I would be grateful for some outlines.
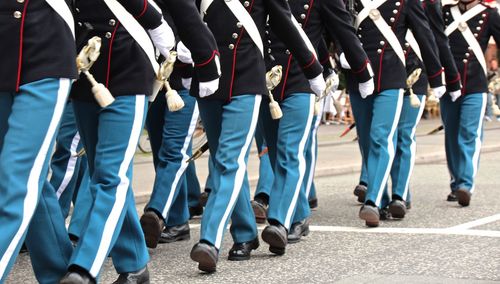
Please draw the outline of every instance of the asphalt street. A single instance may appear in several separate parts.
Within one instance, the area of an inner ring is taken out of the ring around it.
[[[359,159],[356,143],[350,142],[354,133],[342,140],[337,136],[345,126],[326,126],[320,132],[320,145],[318,167],[318,176],[315,181],[318,190],[319,208],[313,212],[311,223],[311,234],[298,243],[289,245],[285,255],[280,257],[272,255],[263,241],[250,261],[234,262],[227,261],[227,253],[232,243],[231,237],[227,234],[222,248],[216,274],[204,274],[199,272],[196,264],[189,259],[189,252],[199,237],[199,219],[192,220],[191,240],[177,243],[161,245],[151,253],[150,271],[153,283],[269,283],[274,282],[297,283],[500,283],[500,188],[500,123],[494,122],[486,125],[484,149],[476,182],[476,189],[469,207],[464,208],[445,200],[449,191],[447,167],[444,162],[443,139],[442,133],[432,136],[424,136],[428,131],[438,125],[437,121],[424,121],[418,130],[420,144],[418,150],[418,156],[411,184],[413,198],[412,207],[405,219],[384,221],[378,229],[367,228],[357,216],[360,207],[352,193],[358,179]],[[140,203],[147,199],[152,181],[151,163],[147,156],[139,155],[136,162],[134,189]],[[20,255],[7,283],[36,283],[30,265],[29,254]],[[109,259],[102,272],[101,283],[111,283],[117,276]],[[256,177],[256,155],[252,152],[249,170],[250,179],[254,184]],[[202,157],[198,167],[202,183],[206,172]]]

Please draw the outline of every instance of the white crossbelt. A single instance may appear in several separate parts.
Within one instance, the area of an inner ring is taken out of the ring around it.
[[[75,31],[73,14],[69,8],[67,3],[63,0],[46,0],[47,4],[59,14],[63,19],[71,30],[73,38],[75,37]]]
[[[410,30],[408,30],[406,35],[405,39],[408,43],[412,49],[416,54],[420,61],[423,61],[422,58],[421,52],[418,44],[413,34]]]
[[[474,54],[481,66],[485,74],[487,74],[487,68],[484,54],[480,45],[478,41],[473,34],[468,25],[467,21],[471,19],[486,9],[487,8],[483,5],[478,4],[464,14],[461,13],[458,6],[454,6],[450,9],[452,17],[454,18],[454,22],[453,22],[446,28],[445,32],[448,37],[452,33],[457,29],[459,30]]]
[[[138,22],[120,3],[115,0],[104,0],[104,1],[108,7],[117,18],[118,20],[132,37],[139,45],[147,55],[153,69],[156,74],[159,69],[159,65],[156,60],[154,47],[149,36],[142,26]]]
[[[380,6],[386,2],[386,0],[377,0],[373,1],[367,0],[360,0],[364,8],[358,15],[356,19],[355,28],[358,29],[360,24],[368,17],[371,19],[387,41],[388,44],[392,47],[396,54],[399,58],[404,66],[406,65],[405,55],[404,54],[403,49],[397,37],[394,32],[391,28],[386,22],[378,9]]]
[[[291,18],[291,20],[294,25],[298,31],[301,36],[307,47],[314,55],[317,59],[317,55],[315,50],[309,38],[304,31],[295,18],[292,13]]]
[[[258,29],[252,17],[239,0],[224,0],[226,5],[237,19],[241,23],[252,40],[256,45],[260,51],[262,56],[264,56],[264,51],[263,42]],[[202,19],[206,14],[206,12],[214,0],[202,0],[200,4],[200,11]]]

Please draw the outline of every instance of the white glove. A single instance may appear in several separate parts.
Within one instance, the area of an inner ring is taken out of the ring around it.
[[[455,102],[461,95],[461,90],[456,91],[450,92],[449,93],[449,94],[451,97],[452,102]]]
[[[159,51],[162,55],[168,58],[169,52],[175,45],[175,37],[173,32],[169,25],[162,19],[161,25],[154,29],[148,31],[149,34],[154,45]]]
[[[360,94],[363,99],[367,98],[368,96],[373,94],[374,90],[374,83],[373,78],[372,78],[367,81],[362,83],[359,83],[358,87]]]
[[[326,87],[325,81],[322,74],[320,74],[314,78],[309,80],[310,87],[317,97],[321,96]]]
[[[192,59],[190,50],[184,45],[182,41],[180,41],[177,45],[177,57],[179,60],[180,61],[187,64],[193,64],[193,60]]]
[[[219,86],[219,78],[206,82],[200,82],[199,85],[199,94],[200,98],[203,98],[211,95],[216,92]]]
[[[340,61],[341,67],[345,69],[351,69],[351,67],[347,60],[345,56],[345,53],[342,52],[340,55],[339,59]]]
[[[434,96],[438,99],[440,99],[446,92],[446,87],[444,86],[439,86],[441,87],[434,88],[432,89]]]
[[[181,78],[181,82],[183,87],[189,90],[191,86],[192,79],[191,77],[189,78]]]

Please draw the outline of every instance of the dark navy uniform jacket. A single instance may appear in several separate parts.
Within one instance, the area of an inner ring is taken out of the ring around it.
[[[367,67],[369,60],[360,43],[352,26],[352,18],[345,8],[345,6],[342,0],[289,0],[288,2],[294,16],[306,33],[317,52],[319,52],[319,46],[323,40],[323,33],[326,31],[331,36],[336,38],[345,52],[347,58],[352,68],[350,73],[356,77],[359,82],[367,82],[372,76]],[[280,84],[274,89],[273,94],[276,100],[282,100],[292,93],[312,93],[307,80],[296,61],[291,57],[293,56],[282,41],[279,40],[279,35],[271,29],[269,37],[267,52],[271,55],[267,61],[267,68],[269,69],[276,65],[282,65],[284,76]]]
[[[216,55],[219,55],[214,37],[211,32],[201,20],[198,10],[196,6],[195,0],[155,0],[161,9],[165,19],[173,31],[176,36],[176,41],[182,41],[191,52],[192,59],[195,65],[193,69],[192,64],[187,64],[177,60],[174,66],[174,70],[169,81],[172,88],[176,90],[181,90],[185,89],[182,83],[182,78],[191,78],[195,71],[198,79],[205,82],[218,78],[219,76],[215,60]]]
[[[0,66],[0,92],[14,92],[19,90],[19,86],[46,78],[67,78],[74,79],[77,75],[75,60],[76,57],[74,39],[70,29],[61,16],[47,4],[45,0],[1,0],[0,5]]]
[[[474,53],[469,46],[459,30],[457,29],[449,35],[450,46],[455,61],[461,76],[462,84],[462,94],[480,93],[487,92],[488,81],[484,72]],[[496,44],[500,43],[500,17],[497,8],[488,8],[471,19],[467,23],[470,29],[472,30],[482,49],[483,53],[486,51],[490,37],[494,37]],[[450,12],[450,5],[443,8],[445,24],[448,25],[454,22]]]
[[[232,96],[236,96],[244,94],[267,94],[265,78],[266,66],[261,53],[242,25],[233,14],[222,0],[214,0],[206,12],[204,20],[214,35],[221,55],[221,64],[222,74],[217,92],[206,99],[230,100]],[[291,21],[291,13],[286,0],[231,0],[240,1],[250,14],[256,25],[263,40],[265,40],[265,31],[266,21],[269,15],[269,23],[271,27],[290,50],[299,63],[307,78],[313,78],[322,73],[321,66],[313,53],[309,51],[303,40]],[[197,84],[192,84],[191,95],[198,95]],[[197,80],[195,75],[193,81]]]
[[[461,89],[460,76],[451,53],[448,38],[444,31],[445,28],[442,13],[441,0],[424,0],[422,3],[430,27],[434,36],[438,49],[441,63],[445,70],[445,78],[447,91],[457,91]],[[423,64],[409,45],[407,42],[405,44],[407,59],[406,64],[407,74],[410,75],[412,71],[418,68],[422,68],[423,72],[418,81],[414,84],[413,89],[416,94],[427,94],[428,82]]]
[[[378,8],[381,15],[394,32],[400,43],[404,47],[407,30],[411,29],[420,47],[422,55],[427,72],[429,82],[432,88],[443,85],[441,75],[443,71],[441,66],[436,44],[428,23],[423,9],[420,0],[388,0]],[[403,64],[395,52],[369,17],[367,17],[359,26],[357,33],[370,60],[375,74],[375,93],[390,89],[400,89],[406,87],[407,73]],[[352,76],[348,76],[348,85],[350,90],[358,90],[357,81],[353,81]],[[359,0],[355,0],[355,8],[358,13],[362,10],[362,5]]]
[[[75,5],[77,29],[81,33],[85,33],[84,39],[78,41],[83,45],[77,47],[79,51],[92,36],[99,36],[102,40],[102,44],[99,57],[90,70],[97,81],[105,85],[110,91],[113,96],[145,94],[150,96],[155,73],[146,54],[122,25],[102,0],[76,0]],[[145,29],[153,29],[161,25],[162,15],[146,0],[119,0],[125,9],[136,18]],[[81,74],[80,79],[75,82],[71,91],[71,97],[78,100],[95,101],[94,97],[91,92],[91,86],[85,75]],[[90,23],[94,29],[86,33],[82,28],[82,23]],[[81,38],[81,34],[76,35]]]

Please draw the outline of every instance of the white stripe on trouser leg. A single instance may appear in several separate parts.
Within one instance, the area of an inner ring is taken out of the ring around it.
[[[94,261],[89,272],[93,277],[97,277],[100,270],[107,255],[113,235],[116,230],[116,226],[120,215],[124,207],[130,182],[127,173],[135,152],[140,135],[142,131],[142,127],[144,116],[144,109],[146,100],[145,95],[136,95],[135,106],[134,119],[128,143],[123,160],[119,168],[118,175],[120,179],[120,183],[117,187],[116,192],[115,201],[108,217],[105,223],[101,239]]]
[[[70,148],[70,158],[68,162],[64,177],[56,193],[57,197],[58,200],[62,194],[66,189],[69,183],[73,177],[75,170],[75,166],[78,159],[77,147],[78,147],[80,141],[80,137],[79,132],[76,132],[76,133],[72,140]]]
[[[475,149],[472,160],[473,165],[472,186],[470,190],[471,194],[473,192],[475,188],[474,179],[477,173],[479,165],[479,158],[482,145],[482,140],[481,140],[483,125],[483,121],[485,113],[485,110],[487,102],[487,95],[488,94],[484,93],[482,94],[483,98],[482,106],[480,110],[480,116],[477,131],[477,135],[475,143]]]
[[[314,117],[314,108],[315,100],[316,96],[311,94],[310,97],[310,101],[309,112],[307,120],[305,129],[302,137],[299,143],[298,153],[297,154],[299,162],[299,176],[292,200],[286,214],[285,222],[284,226],[288,229],[290,228],[291,219],[296,206],[297,201],[302,185],[303,180],[305,173],[306,165],[304,149],[305,149],[305,145],[310,134],[310,130],[312,122],[312,118]]]
[[[398,102],[396,107],[396,111],[391,129],[388,138],[387,148],[389,156],[389,161],[382,181],[378,190],[377,198],[375,203],[378,207],[381,201],[382,195],[388,179],[394,158],[395,154],[395,146],[393,140],[401,114],[403,101],[403,89],[399,89]]]
[[[37,206],[39,189],[40,176],[52,142],[63,113],[70,87],[70,79],[59,79],[59,88],[57,94],[57,99],[49,126],[39,151],[38,152],[28,178],[26,195],[24,199],[23,210],[23,218],[20,226],[10,243],[0,261],[0,279],[4,279],[4,274],[8,264],[13,254],[28,226]]]
[[[311,154],[311,158],[308,178],[306,186],[306,190],[305,194],[306,198],[308,198],[312,187],[312,184],[314,177],[316,162],[316,137],[317,131],[321,122],[322,112],[320,114],[316,115],[316,119],[315,121],[313,130],[311,132],[311,144],[310,148]],[[320,102],[319,109],[323,109],[324,101],[325,100],[321,100]],[[329,95],[327,98],[330,97]]]
[[[187,161],[190,158],[187,154],[187,150],[190,144],[197,122],[199,115],[198,107],[196,102],[195,104],[193,112],[190,122],[187,135],[186,135],[182,149],[181,148],[182,160],[180,166],[175,175],[174,181],[172,183],[169,195],[166,203],[164,208],[162,212],[162,216],[167,220],[169,210],[170,210],[175,192],[180,179],[184,173],[187,168],[189,164]]]
[[[410,146],[410,151],[411,155],[410,160],[410,166],[408,172],[407,178],[405,182],[405,189],[402,197],[405,202],[407,199],[409,188],[409,184],[410,178],[412,174],[415,162],[416,154],[416,129],[422,116],[425,106],[426,96],[423,96],[421,101],[420,104],[418,115],[417,115],[415,123],[412,129],[411,136],[412,142]]]
[[[239,155],[237,160],[238,164],[238,169],[235,176],[234,186],[232,192],[230,199],[221,221],[218,226],[215,244],[214,244],[216,248],[220,248],[221,244],[226,221],[229,217],[231,210],[234,206],[239,195],[247,168],[245,161],[245,157],[255,133],[255,129],[257,124],[262,96],[260,95],[256,95],[254,105],[251,122],[246,138],[245,143]]]

